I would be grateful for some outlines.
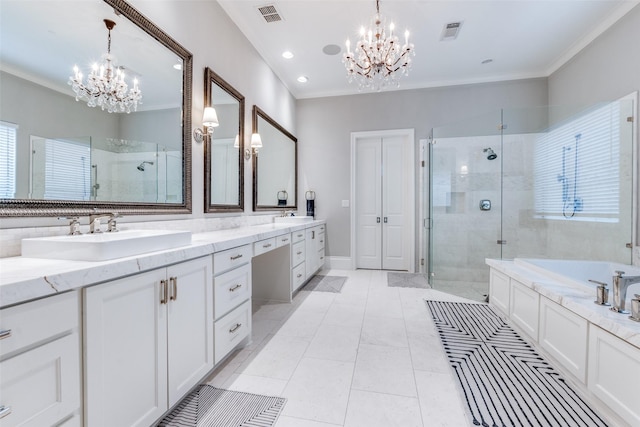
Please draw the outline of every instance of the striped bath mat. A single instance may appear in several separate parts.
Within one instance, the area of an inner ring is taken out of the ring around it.
[[[490,307],[483,304],[442,302],[426,300],[448,358],[461,388],[474,425],[491,426],[566,426],[602,427],[607,424],[532,347],[524,340]]]
[[[207,385],[201,385],[191,393],[168,415],[158,425],[162,427],[245,427],[270,427],[274,426],[287,399],[276,397],[272,397],[220,389]]]

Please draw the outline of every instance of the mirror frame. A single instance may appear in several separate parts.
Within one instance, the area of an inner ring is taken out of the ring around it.
[[[193,55],[161,29],[124,0],[102,0],[108,5],[112,7],[115,12],[125,17],[183,60],[182,105],[182,160],[183,202],[178,204],[84,201],[41,200],[23,199],[0,199],[0,217],[44,217],[67,216],[84,216],[98,212],[115,212],[131,215],[160,214],[188,214],[192,212],[191,175],[191,158],[192,154],[191,143],[192,79]]]
[[[253,178],[253,211],[278,210],[297,210],[298,177],[297,172],[298,168],[297,145],[297,138],[289,132],[257,106],[254,104],[252,114],[252,133],[259,133],[258,124],[258,119],[259,117],[263,119],[273,126],[285,136],[290,139],[291,139],[294,145],[294,178],[295,182],[294,189],[294,204],[285,206],[269,205],[258,205],[258,184],[257,176],[259,152],[258,155],[252,152]]]
[[[244,212],[244,129],[245,99],[243,95],[221,77],[208,67],[205,68],[205,88],[204,107],[212,106],[212,92],[211,85],[215,84],[239,102],[239,135],[240,146],[238,149],[238,160],[239,186],[238,191],[239,203],[235,205],[211,204],[211,183],[212,163],[211,159],[212,149],[212,139],[209,134],[205,139],[204,154],[205,162],[204,185],[204,212],[209,213],[232,212]]]

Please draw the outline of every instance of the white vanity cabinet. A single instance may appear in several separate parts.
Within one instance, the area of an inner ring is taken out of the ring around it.
[[[85,402],[85,425],[93,427],[132,426],[147,426],[152,424],[206,375],[214,367],[213,348],[213,312],[212,257],[208,256],[160,269],[143,273],[84,289]]]
[[[252,267],[251,262],[252,249],[250,244],[239,247],[220,252],[214,254],[213,274],[214,278],[214,332],[215,340],[214,351],[216,364],[223,360],[234,348],[246,338],[250,336],[251,328]],[[272,238],[254,244],[254,250],[262,249],[266,251],[276,248],[281,239]]]
[[[294,292],[300,288],[305,282],[307,277],[306,274],[306,243],[305,239],[306,235],[306,230],[299,230],[292,233],[291,260],[291,291]]]
[[[306,258],[305,263],[306,277],[307,279],[314,275],[324,264],[325,232],[325,225],[318,225],[306,229],[305,243],[306,249]]]
[[[533,290],[527,287],[523,284],[511,278],[509,313],[511,320],[533,339],[538,341],[539,305],[539,294]]]
[[[494,269],[490,269],[490,300],[491,304],[500,310],[505,314],[509,314],[510,298],[510,277]]]
[[[56,425],[63,423],[67,425],[80,425],[81,391],[81,375],[79,326],[80,308],[77,290],[64,294],[53,296],[0,310],[0,426],[30,426],[34,427]]]

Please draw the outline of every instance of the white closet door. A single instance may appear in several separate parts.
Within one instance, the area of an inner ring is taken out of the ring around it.
[[[408,247],[408,228],[407,219],[411,214],[407,212],[408,184],[408,178],[409,174],[406,169],[408,150],[410,146],[406,141],[406,136],[390,136],[382,139],[382,212],[383,216],[382,233],[382,268],[388,270],[408,270],[409,266]]]
[[[356,148],[356,171],[355,175],[357,192],[356,197],[356,235],[357,257],[356,268],[377,269],[382,268],[381,244],[382,234],[381,220],[382,214],[381,143],[381,138],[375,137],[373,138],[362,138],[357,141]]]

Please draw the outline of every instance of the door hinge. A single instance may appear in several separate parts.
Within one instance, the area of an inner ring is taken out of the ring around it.
[[[503,130],[507,129],[507,125],[505,124],[499,124],[497,127],[498,130]]]
[[[497,240],[497,244],[502,245],[506,245],[507,243],[507,241],[505,240]]]
[[[630,123],[634,122],[634,120],[633,116],[629,116],[631,117],[627,117],[627,122],[632,122]]]
[[[626,248],[632,249],[633,247],[632,243],[626,243]]]
[[[425,162],[423,159],[421,162],[421,167],[425,167]]]

